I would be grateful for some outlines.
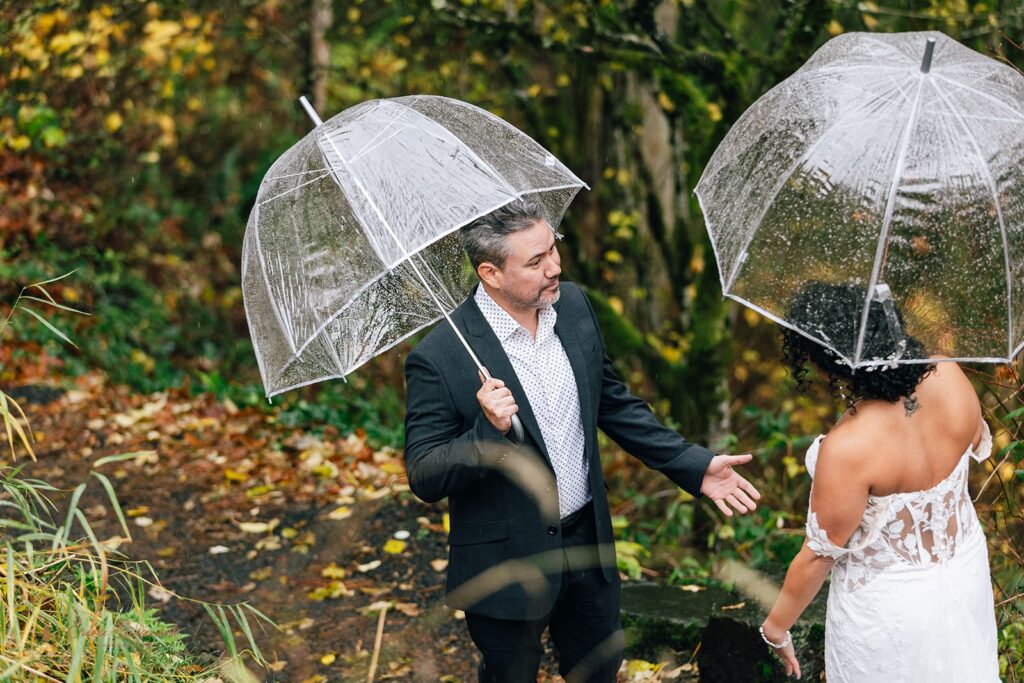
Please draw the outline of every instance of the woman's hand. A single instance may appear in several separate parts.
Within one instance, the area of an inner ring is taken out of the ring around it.
[[[795,654],[795,649],[789,631],[777,628],[769,619],[762,626],[762,636],[782,661],[787,676],[793,676],[799,679],[801,675],[799,663]],[[776,648],[772,643],[786,643],[783,647]]]
[[[787,676],[793,676],[798,679],[801,675],[799,663],[795,655],[795,650],[791,641],[784,647],[780,649],[773,649],[776,654],[780,657],[784,666]]]

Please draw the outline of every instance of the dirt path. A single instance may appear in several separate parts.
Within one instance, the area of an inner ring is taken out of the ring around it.
[[[68,489],[84,479],[98,457],[120,453],[141,453],[131,461],[104,465],[101,470],[113,479],[134,538],[120,548],[134,559],[150,561],[168,591],[200,600],[232,603],[247,601],[279,624],[256,638],[271,666],[264,680],[306,683],[366,680],[378,624],[375,603],[388,602],[376,680],[475,681],[476,655],[459,615],[442,604],[446,539],[443,506],[426,506],[408,492],[399,453],[371,449],[359,435],[341,436],[328,427],[320,436],[277,425],[265,414],[205,396],[190,397],[179,391],[141,397],[108,385],[98,374],[81,378],[76,389],[58,396],[22,392],[22,402],[40,439],[37,462],[26,467],[26,473]],[[193,636],[196,649],[217,654],[224,646],[202,607],[153,590],[150,597],[167,618]],[[122,533],[100,486],[92,485],[82,504],[102,540]],[[545,673],[540,680],[561,680]]]

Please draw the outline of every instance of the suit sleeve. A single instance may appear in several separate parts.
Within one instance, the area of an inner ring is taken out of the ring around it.
[[[405,422],[406,442],[404,456],[410,488],[421,500],[435,502],[453,494],[485,477],[504,457],[509,443],[503,434],[490,424],[481,411],[471,429],[464,431],[463,418],[456,409],[444,377],[427,355],[416,350],[408,356],[405,366],[407,389],[407,409]]]
[[[646,402],[632,394],[616,373],[611,361],[603,349],[603,340],[601,340],[602,360],[601,390],[597,426],[627,452],[641,460],[647,467],[659,471],[693,496],[698,497],[705,472],[715,453],[702,446],[686,442],[678,432],[663,425],[652,412]],[[584,295],[587,307],[599,337],[600,332],[593,309]]]

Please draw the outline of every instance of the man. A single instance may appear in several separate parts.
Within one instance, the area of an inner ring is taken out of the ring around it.
[[[724,513],[753,511],[759,493],[731,467],[749,461],[752,456],[717,456],[660,424],[643,401],[631,394],[616,374],[606,354],[592,307],[577,285],[559,282],[560,266],[555,234],[538,203],[519,199],[464,227],[459,236],[480,281],[473,294],[452,313],[452,319],[492,377],[481,384],[472,380],[479,373],[448,325],[437,326],[409,356],[405,368],[408,392],[405,459],[412,492],[429,503],[448,497],[451,524],[447,604],[465,611],[469,633],[482,654],[480,681],[535,681],[542,653],[541,634],[548,627],[559,657],[560,672],[570,681],[613,681],[622,659],[623,641],[619,617],[620,584],[614,554],[614,540],[597,444],[599,427],[618,444],[692,494],[709,496]],[[512,415],[518,415],[525,429],[524,442],[518,447],[509,439]]]

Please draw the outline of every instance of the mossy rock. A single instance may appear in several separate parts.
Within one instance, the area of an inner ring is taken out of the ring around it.
[[[753,601],[720,586],[712,585],[695,592],[651,583],[625,584],[622,591],[621,614],[626,637],[627,657],[661,661],[670,650],[679,660],[696,653],[702,681],[733,683],[737,681],[786,681],[781,665],[761,639],[757,629],[767,612]],[[824,593],[821,593],[792,631],[803,673],[803,680],[818,680],[823,669],[824,615]]]

